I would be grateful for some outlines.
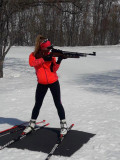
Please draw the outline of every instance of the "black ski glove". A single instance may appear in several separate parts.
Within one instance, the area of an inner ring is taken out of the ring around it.
[[[55,63],[60,64],[63,59],[63,57],[61,56],[59,56],[57,62]]]
[[[43,57],[44,61],[52,61],[52,55],[48,55]]]

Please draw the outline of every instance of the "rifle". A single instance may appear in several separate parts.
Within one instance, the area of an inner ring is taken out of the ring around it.
[[[51,53],[52,57],[57,57],[61,56],[63,58],[74,58],[87,57],[88,55],[95,56],[96,56],[96,52],[90,53],[83,53],[75,52],[63,51],[59,49],[55,49],[51,46],[47,48],[50,49],[51,49]]]
[[[48,49],[48,51],[49,49],[51,53],[48,55],[46,56],[49,57],[62,57],[63,59],[70,58],[74,58],[87,57],[88,55],[95,56],[96,56],[96,52],[90,53],[83,53],[75,52],[65,51],[58,49],[53,48],[53,46],[47,47]],[[45,56],[38,54],[35,56],[37,59],[42,57],[42,58]]]

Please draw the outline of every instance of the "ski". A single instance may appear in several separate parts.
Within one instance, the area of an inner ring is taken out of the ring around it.
[[[26,136],[31,134],[39,130],[40,129],[41,129],[49,125],[49,123],[45,124],[39,127],[37,127],[31,132],[27,134],[22,133],[21,135],[16,138],[13,139],[8,142],[4,145],[0,147],[0,151],[1,150],[9,146],[14,143],[19,141],[26,137]]]
[[[51,158],[55,151],[59,146],[64,139],[68,133],[72,128],[74,125],[73,123],[68,129],[68,130],[67,134],[63,136],[64,135],[60,135],[60,136],[57,141],[56,143],[50,152],[45,160],[49,160]]]
[[[0,136],[0,137],[4,137],[5,136],[19,131],[25,128],[27,126],[19,125],[18,126],[14,128],[14,127],[10,128],[12,129],[6,130],[10,132],[5,133],[1,135]],[[37,124],[35,125],[41,124],[39,123],[44,123],[46,121],[44,120],[40,122],[35,123]],[[11,131],[13,129],[14,129],[16,130]],[[24,123],[25,124],[28,122]],[[16,128],[17,129],[15,129],[15,128]],[[2,131],[2,133],[3,133],[3,132]]]
[[[0,131],[0,134],[8,131],[16,128],[24,125],[28,123],[29,122],[27,122],[17,125],[14,126],[10,128],[6,129],[2,131]]]

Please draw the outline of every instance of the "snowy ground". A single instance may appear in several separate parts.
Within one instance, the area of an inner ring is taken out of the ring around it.
[[[120,47],[118,44],[117,46],[75,47],[64,47],[60,49],[81,52],[89,52],[96,51],[98,56],[94,57],[90,56],[86,58],[74,59],[67,59],[62,62],[61,67],[58,72],[60,82],[61,86],[62,102],[65,108],[68,125],[75,122],[74,130],[82,131],[90,133],[97,134],[79,150],[69,158],[63,157],[59,157],[53,156],[51,160],[114,160],[120,160],[120,91]],[[28,58],[29,54],[33,51],[33,47],[12,47],[5,59],[4,72],[4,78],[0,80],[0,130],[8,128],[16,124],[19,124],[24,121],[28,121],[30,119],[31,113],[34,103],[34,95],[36,87],[36,78],[34,68],[29,67],[28,62]],[[0,160],[22,160],[44,160],[47,154],[40,152],[35,152],[27,150],[11,149],[6,148],[0,152]],[[59,119],[49,90],[46,96],[39,116],[38,121],[45,119],[50,123],[51,127],[59,127]]]

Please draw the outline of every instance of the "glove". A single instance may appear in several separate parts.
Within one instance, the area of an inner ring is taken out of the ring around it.
[[[37,59],[42,58],[42,55],[38,53],[35,55],[36,60]]]
[[[63,57],[61,56],[59,56],[57,62],[55,63],[60,64],[63,59]]]
[[[63,59],[67,59],[67,56],[66,58],[63,54],[63,56],[59,56],[57,62],[55,63],[60,64]]]
[[[52,55],[48,55],[43,57],[44,61],[52,61]]]

